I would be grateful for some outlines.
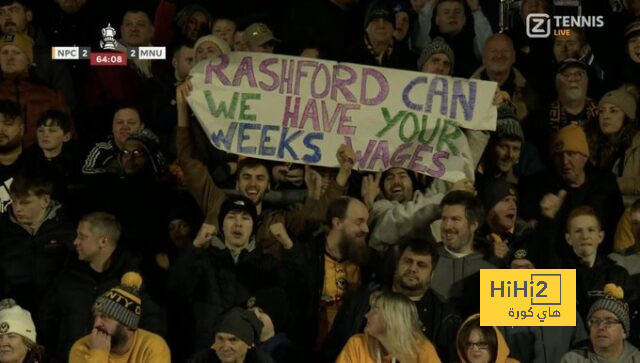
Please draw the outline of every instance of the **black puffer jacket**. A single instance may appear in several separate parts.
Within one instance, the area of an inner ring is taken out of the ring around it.
[[[138,270],[138,261],[120,245],[113,253],[111,257],[111,264],[108,269],[101,273],[96,272],[86,262],[75,260],[60,274],[43,300],[39,314],[40,319],[37,328],[39,341],[48,348],[48,355],[60,362],[66,362],[72,345],[78,339],[90,333],[93,322],[92,306],[97,298],[105,292],[119,284],[122,276],[125,272]],[[155,303],[143,291],[142,296],[142,314],[139,327],[161,335],[165,333],[164,315]]]
[[[56,202],[52,201],[44,221],[39,228],[35,231],[18,223],[14,217],[12,209],[0,216],[0,278],[1,298],[12,298],[25,309],[31,311],[36,311],[40,301],[43,297],[54,278],[60,273],[71,254],[72,246],[75,235],[75,228],[67,222],[62,212],[61,205]]]

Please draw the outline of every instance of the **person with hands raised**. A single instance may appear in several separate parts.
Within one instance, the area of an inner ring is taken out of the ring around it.
[[[265,209],[263,203],[263,197],[270,189],[270,175],[267,161],[250,158],[244,159],[237,163],[236,182],[236,190],[255,204],[261,223],[257,223],[256,243],[267,253],[280,260],[282,255],[282,247],[269,231],[268,226],[278,222],[283,223],[294,239],[319,227],[330,201],[344,194],[345,188],[353,167],[355,158],[353,150],[345,145],[341,145],[337,152],[337,159],[340,166],[337,176],[330,183],[325,192],[321,192],[322,185],[319,181],[318,175],[311,172],[305,173],[304,180],[308,190],[307,197],[303,206],[293,210]],[[194,197],[206,216],[202,229],[221,228],[216,223],[220,207],[226,196],[225,192],[220,189],[209,174],[207,166],[197,158],[193,142],[189,118],[189,108],[186,99],[193,88],[191,83],[188,79],[176,88],[176,96],[178,113],[177,142],[178,161],[183,171],[186,187]]]

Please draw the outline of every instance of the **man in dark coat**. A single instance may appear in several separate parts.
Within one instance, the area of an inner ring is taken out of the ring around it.
[[[38,303],[55,277],[63,268],[70,254],[74,233],[73,227],[66,220],[62,212],[62,205],[51,198],[53,183],[45,176],[41,176],[38,172],[26,170],[14,177],[10,190],[12,202],[8,212],[1,215],[0,220],[0,284],[1,298],[13,298],[16,302],[29,311],[35,311]]]
[[[121,231],[120,223],[113,215],[102,212],[93,212],[82,217],[78,225],[76,238],[73,242],[78,256],[57,278],[42,301],[39,317],[38,332],[38,341],[47,347],[47,354],[61,362],[67,361],[71,347],[76,340],[90,333],[93,326],[94,317],[92,313],[92,306],[97,297],[119,284],[121,277],[125,272],[137,269],[138,262],[123,246],[118,244]],[[157,305],[142,292],[142,314],[140,327],[162,335],[165,331],[164,317]]]
[[[433,342],[437,349],[440,357],[445,361],[454,360],[457,356],[455,345],[450,344],[455,338],[458,329],[462,321],[460,316],[440,299],[429,287],[432,275],[438,261],[439,255],[435,246],[425,240],[417,239],[412,239],[405,242],[400,249],[392,286],[365,285],[341,306],[330,334],[325,343],[323,351],[325,362],[334,362],[344,345],[351,336],[362,332],[366,323],[365,315],[370,310],[369,299],[374,290],[389,290],[405,294],[415,303],[423,326],[423,331],[429,340]]]

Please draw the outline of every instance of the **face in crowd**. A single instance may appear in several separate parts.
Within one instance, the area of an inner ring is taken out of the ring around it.
[[[557,152],[552,155],[552,162],[557,174],[560,175],[564,182],[570,185],[580,185],[580,183],[584,181],[584,170],[585,166],[588,161],[588,157],[578,152],[572,151],[565,151],[563,152]]]
[[[616,134],[621,130],[625,120],[625,115],[623,111],[618,107],[610,103],[603,103],[599,108],[599,127],[602,133],[606,136],[612,136]]]
[[[614,351],[622,346],[627,337],[622,324],[615,314],[607,310],[597,310],[591,317],[588,323],[591,342],[596,352],[601,351]]]
[[[495,166],[501,174],[508,174],[518,162],[521,154],[522,141],[518,139],[502,137],[492,147],[491,153]]]
[[[488,211],[487,216],[489,223],[492,227],[500,230],[500,232],[509,231],[514,228],[517,216],[517,197],[514,195],[507,195],[495,205],[492,209]]]
[[[24,52],[19,48],[13,45],[4,45],[0,51],[0,68],[4,74],[15,75],[19,75],[27,72],[29,68],[30,64],[29,60]]]
[[[257,206],[261,203],[264,196],[270,189],[270,185],[269,172],[264,165],[259,164],[251,167],[247,166],[243,167],[238,171],[238,178],[236,184],[236,189],[244,196],[248,198]]]
[[[226,41],[230,45],[234,44],[234,35],[236,31],[236,23],[229,19],[219,19],[214,22],[212,29],[212,33],[218,36]]]
[[[27,339],[18,334],[14,333],[9,333],[5,334],[0,334],[0,362],[23,362],[31,347],[27,344]]]
[[[4,114],[0,113],[0,154],[13,151],[21,146],[24,133],[24,124],[21,118],[17,117],[12,119],[7,118]]]
[[[512,41],[507,35],[501,34],[492,37],[486,42],[483,54],[483,63],[485,66],[488,73],[499,73],[508,74],[515,61],[515,50]]]
[[[185,23],[182,28],[182,34],[188,39],[192,41],[196,41],[208,28],[208,18],[206,14],[200,11],[194,11],[189,18]]]
[[[455,253],[469,252],[472,246],[473,237],[478,227],[478,223],[476,222],[471,223],[466,216],[466,209],[464,205],[445,205],[442,207],[441,228],[441,237],[443,242],[448,249]]]
[[[30,191],[29,191],[27,195],[21,196],[12,196],[12,208],[14,216],[19,223],[30,227],[35,226],[44,218],[51,200],[50,195],[46,194],[39,196]]]
[[[250,214],[242,210],[231,210],[224,218],[222,227],[226,246],[236,249],[240,249],[244,247],[248,244],[252,234],[254,222]]]
[[[401,203],[412,199],[414,189],[413,182],[409,175],[407,170],[403,168],[392,168],[387,172],[383,181],[384,197],[389,200],[396,201]]]
[[[122,38],[125,45],[130,46],[148,46],[151,42],[154,33],[154,29],[151,20],[145,12],[131,12],[131,11],[124,14],[121,30]]]
[[[431,256],[414,253],[410,248],[406,248],[400,257],[394,276],[394,286],[398,286],[405,291],[425,291],[430,285],[434,271]]]
[[[124,145],[126,140],[131,134],[141,130],[144,126],[143,122],[141,121],[139,113],[135,110],[131,108],[124,108],[117,111],[114,115],[112,126],[112,132],[116,145],[121,149]]]
[[[556,75],[556,89],[561,99],[565,99],[571,101],[577,101],[586,100],[588,85],[588,77],[587,73],[583,68],[576,66],[571,66]]]
[[[394,30],[394,24],[383,18],[375,18],[370,21],[365,30],[367,35],[369,39],[372,43],[388,43],[392,42],[393,38]]]
[[[458,1],[440,1],[436,8],[436,15],[435,22],[441,33],[449,35],[456,35],[461,32],[466,22],[466,16],[464,12],[464,6],[462,2]]]
[[[250,348],[250,346],[233,334],[220,332],[215,334],[214,349],[218,357],[222,363],[229,363],[242,362],[247,353]]]
[[[26,30],[28,25],[32,20],[33,15],[31,11],[26,8],[20,3],[15,2],[8,5],[0,7],[0,29],[3,34],[9,34],[24,33]]]
[[[565,236],[566,241],[572,248],[576,256],[582,259],[590,258],[596,255],[599,244],[604,240],[604,233],[597,218],[591,215],[579,215],[572,218],[567,224],[567,230]]]
[[[579,34],[575,31],[569,30],[569,35],[557,35],[554,40],[553,51],[556,62],[560,62],[566,59],[571,58],[579,59],[581,55],[584,45],[581,40]]]
[[[334,218],[332,228],[340,232],[341,237],[340,244],[340,248],[344,256],[348,260],[360,265],[364,264],[367,260],[368,256],[368,249],[366,241],[369,231],[367,223],[369,215],[367,207],[360,200],[351,199],[348,205],[344,218]]]

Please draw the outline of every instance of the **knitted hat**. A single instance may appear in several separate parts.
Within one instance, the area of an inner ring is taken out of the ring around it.
[[[258,340],[264,324],[257,318],[256,314],[251,311],[239,308],[233,308],[223,317],[221,322],[216,329],[216,333],[224,333],[231,334],[243,341],[249,346],[253,346]]]
[[[248,198],[241,195],[233,194],[228,196],[224,202],[222,203],[218,217],[218,226],[222,231],[223,222],[227,214],[231,211],[236,210],[240,210],[248,213],[251,217],[253,221],[253,230],[252,235],[254,234],[257,228],[258,222],[258,217],[256,207],[254,203]]]
[[[592,304],[587,316],[588,320],[596,312],[600,310],[606,310],[614,314],[622,323],[625,333],[629,335],[630,328],[629,305],[623,300],[624,296],[624,292],[622,288],[612,283],[607,283],[604,288],[604,296]]]
[[[574,66],[581,68],[587,72],[588,68],[587,64],[580,60],[573,58],[567,58],[560,62],[559,62],[556,73],[557,74],[562,72],[568,68]]]
[[[0,302],[0,334],[4,334],[13,333],[18,334],[28,339],[35,344],[36,340],[36,329],[33,321],[30,312],[21,308],[13,299],[5,299]]]
[[[556,153],[569,151],[578,152],[588,157],[590,155],[586,135],[582,127],[577,125],[569,125],[560,129],[552,136],[551,149],[551,154]]]
[[[376,19],[381,18],[389,22],[395,26],[395,15],[394,11],[393,6],[390,1],[386,0],[374,0],[369,6],[365,15],[364,28],[367,28],[370,22]]]
[[[270,41],[279,41],[279,39],[275,38],[274,34],[266,24],[257,22],[259,23],[253,23],[246,28],[243,32],[242,37],[243,42],[248,45],[255,46],[262,45]]]
[[[231,52],[230,45],[223,39],[216,35],[210,34],[211,35],[206,35],[199,38],[192,49],[197,50],[198,46],[205,42],[211,42],[215,44],[220,50],[223,54],[227,54]]]
[[[455,58],[453,50],[451,48],[442,37],[438,36],[432,40],[433,41],[426,46],[419,57],[417,62],[418,70],[421,70],[424,65],[429,59],[433,55],[438,53],[442,53],[448,56],[451,65],[451,69],[452,71]]]
[[[624,90],[619,89],[617,90],[609,91],[602,97],[599,103],[599,107],[606,103],[612,104],[616,106],[622,110],[626,116],[632,120],[635,120],[636,114],[636,102],[633,96]]]
[[[637,35],[640,34],[640,20],[638,21],[637,21],[630,23],[625,30],[624,38],[626,42],[628,39]]]
[[[510,266],[513,261],[516,260],[522,259],[530,261],[534,266],[536,268],[543,268],[542,263],[545,259],[540,253],[539,249],[535,243],[524,243],[526,244],[521,244],[513,248],[508,258],[508,262],[507,266],[511,267]]]
[[[257,307],[263,310],[270,318],[274,326],[274,331],[277,333],[285,330],[287,327],[289,311],[289,306],[286,293],[281,287],[273,287],[275,288],[264,289],[256,291],[253,297],[250,298],[247,302],[247,308]]]
[[[519,121],[517,117],[517,112],[514,105],[509,102],[504,102],[499,105],[498,110],[498,115],[496,128],[495,135],[499,138],[510,136],[519,138],[524,143],[524,134],[521,126]]]
[[[20,49],[24,53],[28,60],[31,65],[34,57],[33,52],[34,42],[31,37],[25,34],[19,33],[17,34],[8,34],[4,35],[0,41],[0,49],[7,45],[12,45]]]
[[[500,178],[491,178],[484,182],[480,191],[480,198],[486,211],[490,210],[499,202],[503,199],[508,196],[517,196],[516,190],[509,182],[504,179]]]
[[[142,278],[137,272],[127,272],[122,276],[120,285],[112,288],[96,299],[93,308],[94,312],[101,312],[116,320],[131,329],[137,329],[141,314],[141,305],[140,290],[142,283]]]

